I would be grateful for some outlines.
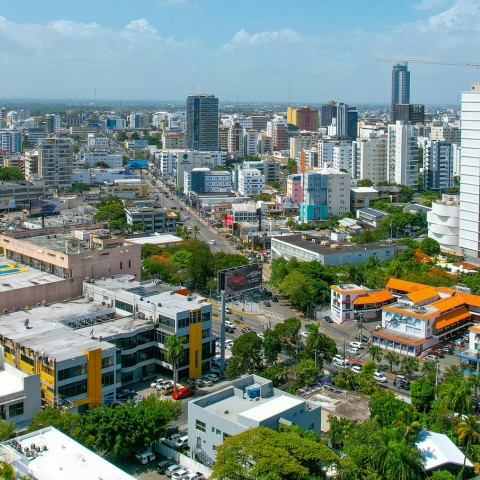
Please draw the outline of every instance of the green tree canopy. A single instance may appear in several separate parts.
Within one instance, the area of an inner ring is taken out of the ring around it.
[[[326,446],[303,436],[294,429],[280,432],[263,427],[257,427],[226,439],[218,448],[215,464],[213,470],[213,477],[219,480],[255,480],[263,478],[287,480],[325,478],[325,468],[339,464],[339,458]]]
[[[95,163],[94,162],[94,167],[97,167],[110,168],[110,165],[104,161],[99,161]]]
[[[439,243],[435,240],[431,238],[424,238],[420,243],[419,247],[421,251],[427,255],[432,256],[434,256],[440,254],[440,247]]]
[[[0,181],[11,181],[24,180],[25,176],[21,169],[20,169],[16,167],[0,167]]]
[[[295,270],[286,276],[285,277],[280,285],[279,289],[282,294],[288,296],[294,305],[297,305],[303,308],[312,305],[314,301],[315,291],[308,277],[297,270]]]
[[[232,349],[232,355],[226,372],[227,376],[238,376],[247,373],[255,373],[261,371],[263,367],[263,340],[254,332],[249,332],[243,334],[234,341]]]
[[[420,378],[412,383],[410,390],[411,399],[412,403],[418,412],[422,412],[427,413],[430,409],[431,404],[435,398],[435,391],[434,387],[429,379],[425,378]]]

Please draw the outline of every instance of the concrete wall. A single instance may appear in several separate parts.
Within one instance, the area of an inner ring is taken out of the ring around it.
[[[155,451],[166,457],[172,457],[176,464],[194,471],[203,473],[208,480],[212,474],[212,470],[204,465],[180,453],[164,444],[160,442],[155,442]]]

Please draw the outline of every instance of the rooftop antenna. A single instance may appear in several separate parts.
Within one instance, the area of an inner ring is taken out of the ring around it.
[[[291,91],[290,80],[288,86],[289,86],[288,101],[288,105],[290,108],[291,104]]]
[[[70,108],[71,105],[71,97],[70,93],[71,93],[69,90],[69,103],[68,104]]]

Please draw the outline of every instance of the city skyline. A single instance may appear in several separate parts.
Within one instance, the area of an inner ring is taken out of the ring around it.
[[[290,3],[267,0],[256,3],[249,1],[226,5],[215,0],[168,0],[162,1],[142,0],[135,3],[135,9],[123,7],[126,1],[94,3],[86,0],[79,5],[68,5],[52,0],[41,9],[30,0],[5,0],[0,11],[0,32],[3,39],[0,51],[8,68],[18,75],[0,78],[0,94],[4,99],[21,98],[92,98],[95,87],[98,99],[117,98],[151,101],[158,99],[177,101],[194,92],[214,93],[221,103],[234,103],[238,97],[240,102],[257,101],[280,103],[319,103],[333,99],[351,104],[364,103],[388,104],[391,85],[391,64],[377,63],[377,58],[401,58],[476,62],[470,47],[478,34],[476,27],[480,13],[480,0],[426,0],[409,3],[405,0],[386,5],[378,0],[368,0],[359,5],[352,0],[344,0],[331,6],[304,1],[292,11]],[[477,75],[474,68],[434,65],[411,65],[411,103],[442,104],[459,104],[461,91],[467,91]],[[33,71],[36,81],[31,82]]]

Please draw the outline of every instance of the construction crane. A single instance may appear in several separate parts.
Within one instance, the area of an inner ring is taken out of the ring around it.
[[[480,67],[480,64],[475,63],[463,62],[449,62],[429,60],[409,60],[387,59],[377,59],[377,62],[388,62],[401,64],[406,65],[409,63],[424,64],[431,64],[446,65],[461,66]]]

